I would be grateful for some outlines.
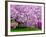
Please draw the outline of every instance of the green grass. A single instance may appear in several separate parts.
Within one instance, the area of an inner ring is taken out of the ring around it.
[[[40,29],[30,27],[26,28],[28,27],[18,27],[14,29],[12,27],[11,32],[17,32],[28,31],[38,31]]]

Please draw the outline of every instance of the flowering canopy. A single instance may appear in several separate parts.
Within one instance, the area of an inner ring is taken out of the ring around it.
[[[18,22],[22,22],[26,24],[27,26],[31,26],[33,24],[38,24],[36,23],[40,21],[40,23],[42,19],[41,18],[42,14],[41,16],[42,12],[41,14],[41,6],[29,5],[11,5],[10,7],[11,13],[11,15],[12,19],[16,19]]]

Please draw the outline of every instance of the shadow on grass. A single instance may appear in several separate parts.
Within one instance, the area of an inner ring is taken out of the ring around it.
[[[14,29],[15,28],[11,28],[11,32],[18,32],[29,31],[36,31],[40,30],[40,29],[29,27],[17,27]]]

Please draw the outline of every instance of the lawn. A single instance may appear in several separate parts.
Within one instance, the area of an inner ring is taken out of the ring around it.
[[[40,29],[29,27],[18,27],[14,29],[12,27],[11,32],[17,32],[28,31],[36,31],[40,30]]]

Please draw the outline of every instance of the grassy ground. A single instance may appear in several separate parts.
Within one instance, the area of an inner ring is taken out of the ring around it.
[[[28,31],[36,31],[40,29],[30,27],[26,28],[28,27],[18,27],[14,29],[12,27],[11,32],[17,32]]]

